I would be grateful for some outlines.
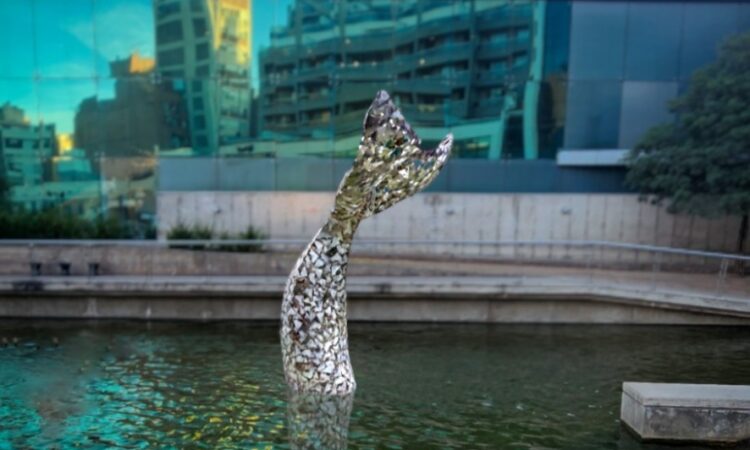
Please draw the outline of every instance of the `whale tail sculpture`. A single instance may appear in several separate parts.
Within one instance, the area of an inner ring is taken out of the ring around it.
[[[281,341],[285,377],[289,387],[295,392],[315,392],[326,395],[347,395],[353,393],[356,387],[348,351],[345,286],[348,257],[353,236],[360,222],[365,218],[382,211],[426,187],[437,175],[449,156],[453,138],[449,133],[435,149],[426,150],[420,149],[420,140],[385,91],[379,91],[367,112],[363,124],[363,134],[353,166],[345,175],[338,189],[334,207],[327,221],[298,259],[285,287],[281,316]]]

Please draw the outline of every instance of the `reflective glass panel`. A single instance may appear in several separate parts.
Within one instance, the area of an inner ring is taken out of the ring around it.
[[[685,8],[685,14],[683,42],[681,59],[680,74],[681,78],[685,79],[689,78],[694,70],[714,60],[717,54],[717,50],[721,42],[729,36],[739,31],[740,8],[738,3],[728,3],[715,2],[711,3],[686,3]]]
[[[44,168],[49,167],[54,153],[54,127],[41,122],[38,110],[39,97],[38,85],[29,78],[0,79],[0,95],[2,99],[0,106],[0,173],[3,183],[4,193],[12,203],[30,208],[42,208],[39,186],[50,178],[50,172]]]
[[[111,217],[115,217],[119,222],[131,228],[134,235],[144,237],[154,234],[152,230],[156,212],[156,167],[157,161],[155,157],[115,157],[101,159],[99,168],[103,182],[100,202],[104,213]]]
[[[63,2],[56,0],[33,0],[34,43],[33,47],[36,59],[37,71],[42,77],[52,77],[56,78],[67,77],[94,77],[96,73],[96,59],[97,55],[93,16],[93,0],[86,0],[71,2]]]
[[[37,69],[38,59],[36,53],[35,43],[34,10],[33,3],[29,1],[2,1],[0,5],[0,18],[2,18],[2,26],[0,26],[0,77],[25,77],[31,79]],[[0,98],[5,101],[8,98]]]
[[[677,96],[678,82],[648,82],[626,81],[623,85],[620,124],[619,148],[632,148],[651,127],[668,122],[674,119],[668,108],[668,103]]]
[[[620,115],[622,82],[617,81],[571,81],[568,90],[566,114],[567,118],[565,130],[565,148],[577,149],[616,148],[618,141],[618,128]]]
[[[750,3],[744,2],[746,3],[740,3],[739,8],[739,31],[741,32],[750,30]]]
[[[27,204],[36,207],[65,198],[83,198],[90,194],[55,185],[50,198],[40,198],[46,183],[90,182],[101,175],[101,157],[131,162],[112,163],[106,175],[111,180],[147,179],[148,158],[189,157],[193,166],[164,168],[172,179],[166,186],[224,189],[332,189],[356,153],[363,116],[377,90],[388,89],[427,146],[434,146],[448,131],[455,134],[454,160],[466,162],[464,173],[483,160],[553,159],[559,148],[611,148],[632,146],[649,127],[670,118],[665,105],[675,94],[675,81],[684,86],[695,69],[715,60],[717,47],[728,35],[750,29],[750,7],[746,2],[450,0],[381,1],[225,0],[17,0],[0,2],[0,17],[6,18],[0,36],[0,99],[5,120],[17,120],[19,136],[10,136],[5,152],[6,176],[36,188],[23,190]],[[139,211],[150,211],[148,196],[119,186],[100,203],[128,220],[138,220]],[[490,183],[476,183],[471,189],[507,189]],[[38,143],[23,133],[42,135]],[[447,174],[438,180],[448,190]],[[93,211],[93,199],[84,211]]]
[[[538,135],[537,144],[540,158],[555,158],[558,149],[563,147],[563,143],[566,121],[566,109],[567,83],[558,77],[549,77],[545,82],[539,83],[538,104],[536,115],[536,131]]]
[[[154,29],[153,0],[95,0],[93,4],[93,32],[95,47],[96,72],[101,77],[115,76],[114,72],[119,70],[119,77],[126,76],[126,72],[141,73],[154,70],[154,48],[155,42]],[[113,67],[116,61],[128,60],[132,55],[138,59],[133,61],[127,72],[121,67]]]
[[[567,75],[569,60],[570,46],[571,2],[567,1],[550,1],[542,3],[546,8],[546,18],[544,34],[544,75],[547,76],[553,75],[558,77]]]
[[[627,17],[627,2],[608,2],[573,2],[572,7],[570,69],[569,77],[574,80],[617,80],[622,79]]]
[[[641,80],[671,80],[676,79],[678,72],[681,41],[682,37],[684,4],[678,3],[665,3],[631,2],[628,7],[628,26],[627,30],[625,70],[626,79]]]

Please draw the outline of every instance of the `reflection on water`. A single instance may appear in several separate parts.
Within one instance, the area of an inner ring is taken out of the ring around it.
[[[290,391],[288,397],[288,414],[287,421],[289,428],[289,444],[292,449],[342,450],[347,448],[348,429],[354,398],[354,394],[338,396],[321,394],[316,392],[300,392]]]
[[[360,386],[352,409],[351,403],[328,404],[328,414],[310,415],[310,399],[287,401],[276,324],[222,323],[217,324],[28,322],[0,321],[0,449],[21,448],[300,448],[340,448],[360,449],[391,448],[481,448],[658,449],[640,444],[619,427],[620,384],[625,380],[720,383],[746,383],[750,376],[750,330],[736,328],[678,327],[388,325],[353,324],[350,329],[353,362]]]

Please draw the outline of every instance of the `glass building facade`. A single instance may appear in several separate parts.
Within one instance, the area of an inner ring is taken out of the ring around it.
[[[449,131],[457,137],[453,159],[430,190],[454,192],[622,192],[623,167],[595,155],[620,154],[632,147],[651,126],[673,120],[667,104],[685,90],[695,70],[713,61],[723,39],[750,30],[750,3],[715,1],[332,0],[10,0],[0,2],[0,184],[10,206],[35,210],[56,206],[89,218],[114,214],[126,221],[153,223],[158,190],[333,190],[356,152],[362,118],[377,89],[389,90],[428,147]]]

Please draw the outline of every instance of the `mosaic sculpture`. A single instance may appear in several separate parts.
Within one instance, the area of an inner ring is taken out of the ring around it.
[[[362,220],[384,210],[427,186],[437,175],[449,156],[453,138],[449,133],[435,149],[425,151],[419,147],[420,140],[385,91],[379,91],[367,112],[363,124],[363,134],[353,166],[345,175],[337,191],[334,207],[327,221],[301,255],[290,275],[285,288],[281,316],[281,342],[286,382],[292,391],[342,396],[353,393],[356,387],[348,350],[346,306],[346,273],[349,252],[356,229]]]

